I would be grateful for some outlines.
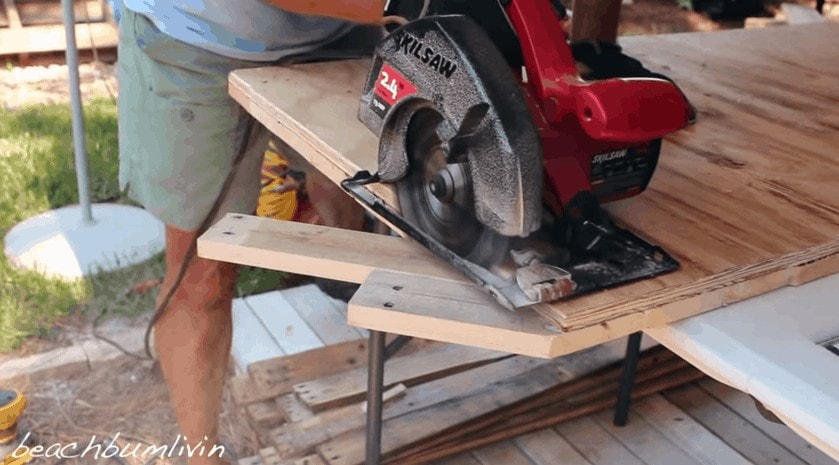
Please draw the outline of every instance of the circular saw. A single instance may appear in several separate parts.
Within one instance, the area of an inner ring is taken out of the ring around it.
[[[552,0],[464,1],[433,0],[406,2],[390,1],[388,16],[420,12],[389,32],[377,48],[360,104],[359,119],[379,136],[378,171],[374,174],[361,173],[344,183],[345,188],[372,211],[455,266],[511,309],[576,295],[672,271],[679,266],[667,253],[612,223],[602,204],[640,194],[650,182],[659,157],[662,137],[686,126],[693,118],[693,110],[683,93],[669,78],[650,72],[615,46],[603,48],[612,55],[592,53],[590,44],[573,48],[563,31],[564,9]],[[362,187],[369,182],[394,183],[400,205],[386,205]],[[595,78],[581,76],[578,69]]]

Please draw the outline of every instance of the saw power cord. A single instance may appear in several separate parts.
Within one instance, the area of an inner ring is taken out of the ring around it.
[[[94,320],[92,328],[93,336],[111,345],[123,353],[141,360],[155,360],[151,350],[150,339],[154,326],[161,318],[175,293],[181,285],[189,264],[196,255],[197,247],[197,241],[192,241],[181,262],[176,276],[157,306],[147,327],[144,336],[144,343],[145,357],[133,353],[118,343],[98,333],[97,326],[99,321],[107,311],[106,307]],[[206,216],[202,221],[198,229],[199,234],[208,229],[219,210],[224,199],[229,191],[232,182],[247,151],[255,122],[253,117],[248,116],[236,156],[232,162],[230,170],[219,193]]]

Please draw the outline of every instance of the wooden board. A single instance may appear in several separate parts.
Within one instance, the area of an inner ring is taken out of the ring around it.
[[[839,358],[820,344],[839,333],[839,315],[835,312],[839,278],[838,274],[797,287],[780,289],[767,294],[680,322],[647,330],[652,337],[716,379],[755,397],[793,430],[835,459],[839,459],[839,395],[835,387],[839,384]]]
[[[650,68],[668,73],[680,84],[699,110],[699,123],[666,139],[658,169],[647,192],[640,196],[608,206],[615,220],[672,253],[683,264],[679,272],[539,308],[564,333],[589,329],[590,344],[701,313],[787,285],[795,285],[839,271],[839,137],[839,112],[832,109],[839,100],[839,88],[835,84],[839,66],[832,38],[839,34],[839,24],[832,23],[761,30],[742,30],[626,38],[622,43],[628,52],[642,59]],[[235,71],[230,77],[231,96],[337,183],[360,168],[376,169],[377,140],[355,117],[367,64],[364,60]],[[354,325],[374,327],[379,316],[391,314],[396,321],[404,309],[389,307],[352,320]],[[388,186],[375,186],[375,192],[391,203],[396,203]],[[476,316],[473,323],[480,324],[484,316]],[[226,259],[235,259],[232,249]],[[292,272],[296,263],[287,263]]]
[[[6,28],[0,29],[0,55],[60,51],[65,49],[66,45],[65,29],[63,25],[45,25],[16,28]],[[98,49],[112,47],[116,47],[118,43],[118,30],[116,24],[106,23],[92,23],[88,24],[77,24],[75,28],[77,47],[81,49],[90,49],[93,45]]]

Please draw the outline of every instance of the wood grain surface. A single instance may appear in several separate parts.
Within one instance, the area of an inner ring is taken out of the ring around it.
[[[624,50],[642,60],[649,68],[672,76],[698,108],[698,123],[666,139],[658,168],[646,193],[607,206],[617,222],[672,253],[682,265],[678,272],[538,308],[539,312],[564,332],[608,326],[611,337],[695,315],[787,285],[795,285],[839,271],[839,71],[839,24],[829,23],[777,28],[623,38]],[[360,61],[239,70],[230,75],[231,94],[250,112],[336,182],[362,169],[375,170],[378,139],[355,118],[368,63]],[[399,308],[380,308],[352,321],[362,327],[385,314],[399,315]],[[396,204],[390,186],[380,185],[370,188],[388,202]]]

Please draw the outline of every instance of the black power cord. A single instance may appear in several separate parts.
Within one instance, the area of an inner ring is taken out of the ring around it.
[[[99,321],[107,311],[107,307],[94,319],[92,331],[95,337],[113,346],[126,355],[143,360],[154,360],[150,345],[150,336],[155,324],[160,320],[174,294],[180,286],[185,275],[190,261],[195,257],[197,248],[197,241],[192,241],[181,263],[174,281],[156,308],[144,334],[144,348],[146,356],[142,357],[128,350],[118,343],[98,333],[97,328]],[[232,162],[230,171],[227,176],[218,195],[206,217],[202,221],[198,229],[199,234],[207,230],[211,224],[227,194],[240,165],[247,151],[255,122],[252,116],[248,115],[237,154]]]
[[[214,203],[198,229],[199,235],[207,230],[218,212],[229,190],[238,169],[247,151],[255,122],[253,117],[248,114],[238,152],[232,163],[231,168]],[[197,241],[192,241],[181,263],[174,281],[169,288],[157,307],[147,327],[144,337],[144,348],[148,359],[154,360],[151,350],[150,343],[151,332],[166,310],[174,294],[180,286],[188,268],[189,264],[196,255],[197,247]]]

